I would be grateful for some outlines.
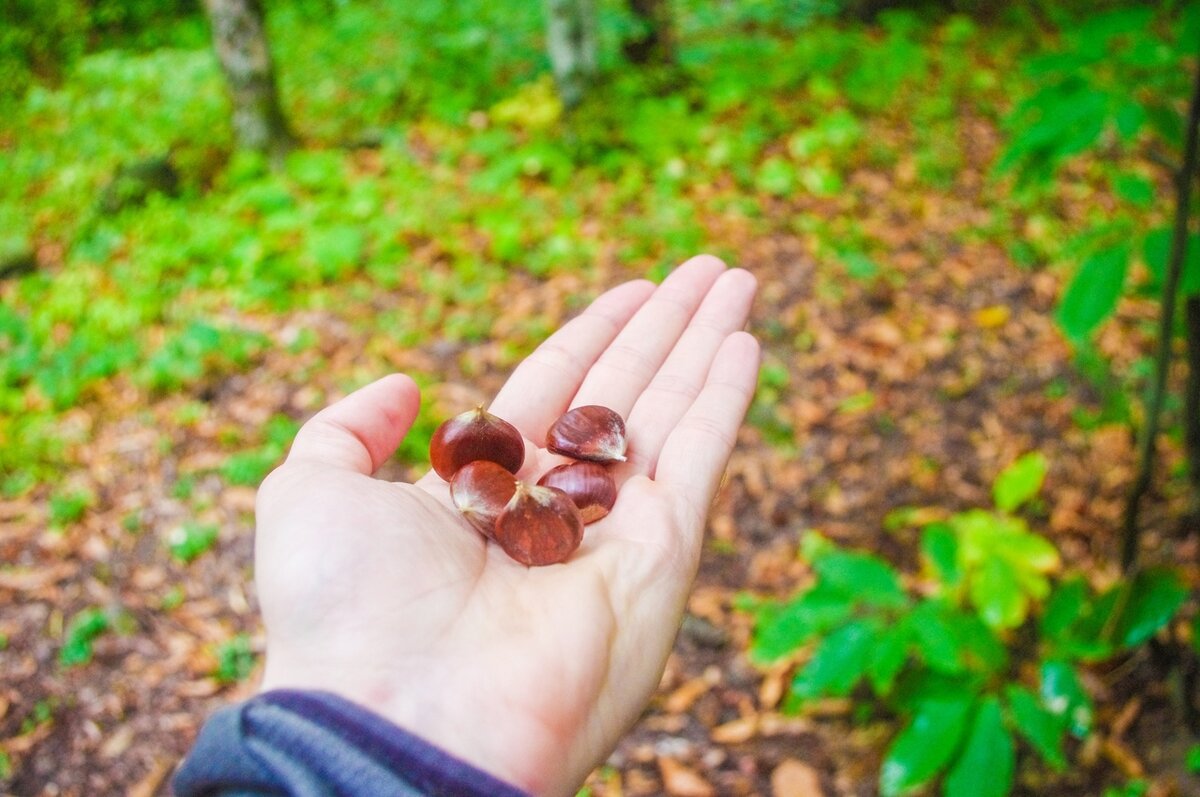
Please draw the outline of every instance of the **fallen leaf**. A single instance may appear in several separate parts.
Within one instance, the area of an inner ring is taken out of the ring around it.
[[[660,758],[658,762],[666,793],[675,797],[715,797],[716,793],[712,785],[695,772],[677,761],[669,758]]]
[[[812,767],[797,760],[789,758],[780,763],[771,774],[771,788],[773,797],[824,797],[825,793],[821,787],[819,775]]]
[[[712,729],[709,737],[718,744],[738,744],[743,743],[754,737],[757,733],[759,721],[757,715],[749,715],[727,722]]]

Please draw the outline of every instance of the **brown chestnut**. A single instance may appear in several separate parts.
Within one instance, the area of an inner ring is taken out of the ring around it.
[[[450,480],[450,492],[453,503],[471,525],[490,539],[495,539],[495,527],[497,519],[516,491],[517,480],[514,475],[499,464],[486,460],[478,460],[461,467]]]
[[[558,419],[547,433],[546,447],[552,452],[578,459],[599,462],[626,461],[626,433],[624,421],[619,414],[609,408],[597,405],[588,405],[572,409]]]
[[[615,482],[606,468],[597,462],[578,461],[557,466],[544,474],[538,481],[538,485],[552,487],[562,490],[572,499],[579,511],[584,523],[589,524],[606,516],[610,511],[616,499],[617,493]]]
[[[455,416],[441,424],[432,436],[430,444],[430,458],[433,469],[444,479],[449,481],[459,469],[473,461],[485,460],[497,463],[514,475],[524,462],[525,447],[523,437],[515,427],[480,407]]]
[[[498,518],[495,529],[495,539],[510,557],[528,566],[541,566],[563,562],[580,546],[583,534],[583,520],[573,501],[562,490],[518,482],[514,495]]]

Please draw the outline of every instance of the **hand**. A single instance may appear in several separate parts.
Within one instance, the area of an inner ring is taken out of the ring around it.
[[[263,483],[257,504],[256,579],[268,638],[263,689],[287,687],[329,690],[357,702],[472,764],[537,795],[571,795],[639,715],[657,685],[674,639],[698,564],[706,516],[756,384],[759,344],[742,329],[756,288],[754,277],[704,255],[679,266],[659,287],[640,280],[613,288],[555,334],[517,368],[490,408],[525,435],[527,455],[520,477],[533,479],[562,460],[541,448],[548,426],[570,406],[602,403],[627,418],[629,461],[614,470],[620,493],[610,515],[586,528],[582,547],[564,564],[527,569],[473,531],[451,506],[447,484],[431,472],[411,486],[372,479],[372,474],[392,454],[419,411],[418,389],[406,375],[387,376],[319,412],[299,431],[286,462]]]

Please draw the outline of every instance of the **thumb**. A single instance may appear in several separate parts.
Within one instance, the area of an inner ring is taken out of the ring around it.
[[[371,475],[393,453],[416,419],[420,400],[419,389],[411,378],[403,374],[392,374],[363,387],[319,412],[303,425],[297,434],[288,457],[287,462],[318,462],[330,467]]]

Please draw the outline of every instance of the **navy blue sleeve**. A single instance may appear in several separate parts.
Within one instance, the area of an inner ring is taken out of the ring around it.
[[[205,724],[193,748],[176,773],[172,785],[178,797],[350,797],[386,795],[401,797],[529,797],[526,793],[454,757],[362,707],[328,692],[278,690],[266,692],[246,702],[218,710]]]

